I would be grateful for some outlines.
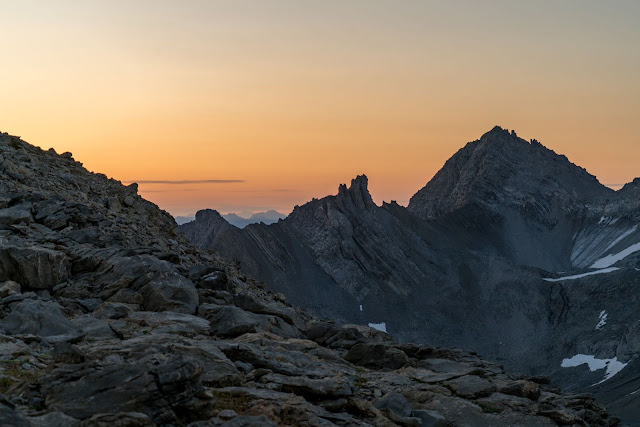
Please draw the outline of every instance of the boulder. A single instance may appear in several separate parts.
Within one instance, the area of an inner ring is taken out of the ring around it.
[[[517,380],[509,383],[501,387],[499,391],[504,394],[518,396],[537,401],[541,393],[539,384],[531,381],[521,380]]]
[[[75,364],[73,363],[81,363],[85,361],[85,356],[76,346],[66,342],[62,342],[58,343],[55,343],[53,349],[52,353],[52,357],[55,362]]]
[[[21,223],[25,224],[29,224],[32,220],[32,216],[30,210],[30,206],[24,205],[18,205],[8,208],[0,209],[0,229],[8,227],[12,225]]]
[[[214,271],[209,274],[203,277],[199,283],[198,282],[198,287],[205,289],[218,290],[222,291],[226,291],[230,290],[230,286],[229,281],[227,275],[224,271]]]
[[[444,427],[448,425],[445,419],[442,415],[435,411],[429,410],[416,410],[412,412],[411,416],[415,418],[419,418],[422,423],[422,427]]]
[[[23,286],[34,289],[51,289],[56,285],[68,279],[69,275],[67,259],[64,253],[50,249],[34,246],[17,247],[15,246],[0,246],[0,279],[5,281],[10,280],[17,282]]]
[[[218,306],[211,304],[203,304],[199,310],[199,315],[210,321],[211,329],[212,334],[225,337],[235,337],[246,333],[263,332],[271,332],[285,338],[299,337],[300,333],[297,329],[280,318],[276,316],[257,314],[246,311],[234,306]]]
[[[373,368],[399,369],[409,363],[408,358],[404,352],[397,348],[391,347],[385,344],[375,343],[358,343],[351,348],[345,356],[345,360],[361,366]]]
[[[8,316],[0,321],[0,327],[4,329],[8,335],[27,334],[37,335],[46,338],[48,337],[82,335],[74,323],[65,317],[61,311],[61,307],[56,303],[50,301],[32,300],[26,300],[17,303]]]
[[[489,395],[498,389],[496,385],[484,379],[474,375],[467,375],[445,382],[444,385],[452,390],[458,396],[468,399],[475,399]]]
[[[21,293],[21,286],[17,282],[11,281],[7,281],[0,284],[0,298],[4,298],[10,296],[17,295]]]
[[[5,427],[32,427],[32,425],[26,417],[20,412],[15,410],[15,406],[10,402],[2,395],[0,395],[0,426]]]
[[[178,312],[165,311],[163,312],[134,312],[129,314],[128,318],[140,321],[144,321],[147,325],[154,327],[160,327],[164,326],[173,328],[174,333],[177,327],[193,334],[198,333],[204,333],[209,331],[210,326],[209,321],[200,317]]]
[[[195,313],[199,302],[198,294],[193,282],[176,273],[168,273],[163,272],[154,274],[152,278],[139,290],[143,298],[143,308],[150,311],[173,311],[183,313],[191,314]]]
[[[346,378],[338,377],[330,378],[314,379],[303,376],[289,376],[278,374],[268,374],[261,377],[260,381],[264,383],[273,383],[278,384],[280,391],[289,392],[305,397],[316,398],[329,398],[334,399],[352,396],[352,385]]]
[[[402,395],[398,393],[389,393],[374,402],[375,407],[380,410],[387,409],[395,414],[400,417],[409,417],[412,413],[412,409],[410,404],[406,398]]]
[[[206,396],[201,382],[202,366],[190,357],[153,354],[140,360],[111,364],[105,366],[94,363],[86,363],[75,365],[69,365],[64,369],[57,370],[39,380],[39,385],[46,400],[47,408],[61,411],[70,416],[84,421],[98,414],[114,414],[122,412],[139,412],[149,417],[154,424],[177,424],[177,412],[189,419],[195,420],[211,417],[214,400]]]

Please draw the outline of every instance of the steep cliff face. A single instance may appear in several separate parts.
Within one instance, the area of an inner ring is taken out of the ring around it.
[[[231,253],[272,288],[283,292],[307,308],[351,322],[382,324],[402,340],[459,346],[477,351],[516,369],[532,373],[551,372],[557,381],[582,391],[603,380],[595,389],[617,409],[637,400],[640,396],[602,386],[620,381],[640,387],[640,379],[633,367],[640,350],[633,312],[639,304],[631,289],[638,280],[640,240],[637,181],[616,192],[600,184],[591,174],[533,140],[529,143],[510,132],[497,127],[455,154],[429,183],[413,197],[407,209],[395,204],[374,205],[368,192],[366,178],[360,175],[349,186],[341,185],[337,195],[315,200],[295,209],[288,218],[273,226],[249,226],[242,234],[245,239],[215,239],[207,247],[222,253]],[[595,328],[604,309],[609,317],[606,326]],[[625,367],[614,377],[603,365]],[[594,358],[589,370],[584,363],[572,365],[586,356]]]

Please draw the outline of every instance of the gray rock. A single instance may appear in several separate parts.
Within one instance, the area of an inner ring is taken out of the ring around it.
[[[353,346],[345,356],[345,359],[355,364],[367,367],[377,368],[398,369],[408,364],[409,360],[405,353],[401,350],[384,344],[370,343],[360,343]]]
[[[100,414],[136,411],[146,414],[155,424],[175,423],[177,419],[175,411],[192,411],[191,416],[202,417],[211,414],[213,401],[201,401],[198,396],[204,391],[199,379],[203,368],[192,359],[180,356],[161,359],[154,363],[150,360],[143,360],[130,363],[102,366],[91,364],[67,365],[72,366],[43,377],[39,382],[46,396],[46,407],[55,409],[80,420],[91,418],[96,413]],[[86,405],[87,400],[92,402],[91,406]]]
[[[155,425],[149,417],[145,414],[137,412],[120,412],[118,413],[97,414],[88,419],[84,420],[81,424],[82,427],[150,427]]]
[[[0,209],[0,229],[16,224],[28,224],[32,221],[32,216],[30,210],[30,206],[21,205],[17,205],[9,208]]]
[[[198,294],[194,284],[191,281],[176,273],[157,273],[140,289],[140,293],[143,299],[143,306],[146,310],[153,311],[172,311],[190,314],[195,313],[199,303]]]
[[[569,425],[574,424],[577,420],[576,416],[568,410],[564,409],[552,409],[550,410],[545,410],[538,412],[538,416],[539,415],[550,418],[551,419],[560,425]]]
[[[533,400],[533,401],[537,401],[540,396],[541,392],[539,384],[530,381],[522,380],[517,380],[509,383],[501,387],[500,387],[499,391],[504,394],[512,395],[522,397]]]
[[[302,376],[295,377],[277,374],[268,374],[261,377],[261,381],[266,383],[270,382],[278,384],[281,391],[294,393],[300,395],[315,398],[337,398],[348,397],[352,395],[352,384],[345,378],[337,377],[333,378],[313,379]]]
[[[51,412],[49,413],[35,417],[29,417],[28,420],[31,424],[32,427],[76,427],[80,426],[80,421],[71,417],[60,412]]]
[[[10,296],[17,295],[21,293],[21,286],[17,282],[11,281],[7,281],[0,284],[0,298],[4,298]]]
[[[205,289],[220,290],[225,291],[230,290],[228,277],[224,271],[215,271],[203,277],[198,284],[198,286]]]
[[[238,415],[235,410],[227,409],[226,409],[219,412],[218,415],[219,418],[224,421],[227,421],[234,418]]]
[[[14,406],[4,398],[4,396],[0,395],[0,427],[33,427],[25,415],[20,412],[15,410],[15,406]]]
[[[422,423],[422,427],[445,427],[447,424],[445,419],[442,415],[435,411],[427,410],[414,410],[411,415],[412,417],[419,418]]]
[[[78,330],[80,330],[87,340],[96,341],[108,340],[116,337],[115,334],[108,323],[101,319],[94,318],[89,315],[83,315],[74,318],[71,320]]]
[[[398,393],[389,393],[374,402],[374,406],[378,409],[387,409],[395,414],[400,417],[408,417],[412,415],[412,409],[410,404],[406,398],[402,395]]]
[[[130,304],[109,302],[105,302],[98,307],[92,314],[95,317],[99,319],[119,319],[127,317],[136,309]]]
[[[16,305],[8,316],[0,321],[0,327],[4,329],[9,335],[24,334],[31,334],[49,338],[57,336],[63,336],[81,333],[73,323],[63,315],[58,304],[50,302],[31,300],[24,300]]]
[[[85,355],[75,346],[66,342],[62,342],[54,344],[52,354],[54,361],[64,363],[81,363],[85,361]]]
[[[296,328],[288,324],[280,318],[274,316],[251,313],[234,306],[214,306],[209,304],[205,304],[201,306],[199,311],[200,315],[210,321],[211,329],[211,333],[217,335],[225,337],[235,337],[246,333],[263,332],[272,332],[282,337],[299,337],[300,333]]]
[[[224,422],[219,426],[230,427],[275,427],[278,425],[264,415],[256,416],[251,416],[243,415],[235,418],[229,421]]]
[[[444,385],[452,390],[457,395],[469,399],[475,399],[481,397],[487,396],[497,390],[496,385],[486,380],[474,375],[467,375],[445,382]]]
[[[11,280],[19,283],[23,286],[34,289],[49,289],[58,284],[65,281],[69,276],[66,254],[61,252],[41,247],[28,247],[2,246],[0,243],[0,280]]]
[[[265,314],[277,316],[301,330],[306,328],[304,322],[297,313],[293,309],[274,303],[266,303],[247,294],[235,295],[234,301],[235,305],[247,311],[260,314]]]
[[[200,317],[187,314],[168,311],[162,312],[133,312],[128,315],[128,318],[140,321],[144,321],[147,325],[158,327],[164,325],[171,326],[175,326],[179,325],[183,326],[186,332],[197,333],[204,333],[209,331],[210,327],[210,322]]]

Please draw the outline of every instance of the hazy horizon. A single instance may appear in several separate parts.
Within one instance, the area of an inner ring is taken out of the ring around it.
[[[284,213],[310,199],[336,193],[338,185],[362,173],[368,174],[373,200],[406,203],[458,149],[499,124],[526,139],[534,138],[597,176],[604,185],[624,184],[639,175],[637,161],[640,156],[640,101],[639,2],[626,0],[609,3],[591,0],[525,2],[460,0],[449,2],[423,1],[372,2],[366,1],[302,3],[291,0],[255,1],[61,1],[31,0],[5,3],[0,18],[6,36],[0,42],[8,62],[0,71],[2,129],[40,147],[72,152],[87,168],[125,182],[139,182],[140,194],[176,216],[209,207],[226,212],[278,211]]]

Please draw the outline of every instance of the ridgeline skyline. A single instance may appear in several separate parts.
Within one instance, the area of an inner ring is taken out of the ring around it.
[[[174,215],[186,215],[206,207],[225,212],[290,211],[294,206],[336,192],[337,185],[365,172],[375,202],[395,200],[403,204],[434,175],[452,154],[496,125],[515,130],[524,139],[535,139],[585,168],[606,185],[625,184],[637,176],[640,141],[637,119],[640,108],[640,52],[635,48],[640,37],[638,2],[545,1],[528,4],[503,1],[399,2],[298,3],[293,1],[247,2],[96,1],[51,3],[41,0],[5,4],[1,21],[6,35],[0,43],[8,62],[0,71],[2,129],[40,147],[72,152],[86,167],[124,182],[140,182],[140,194]]]

